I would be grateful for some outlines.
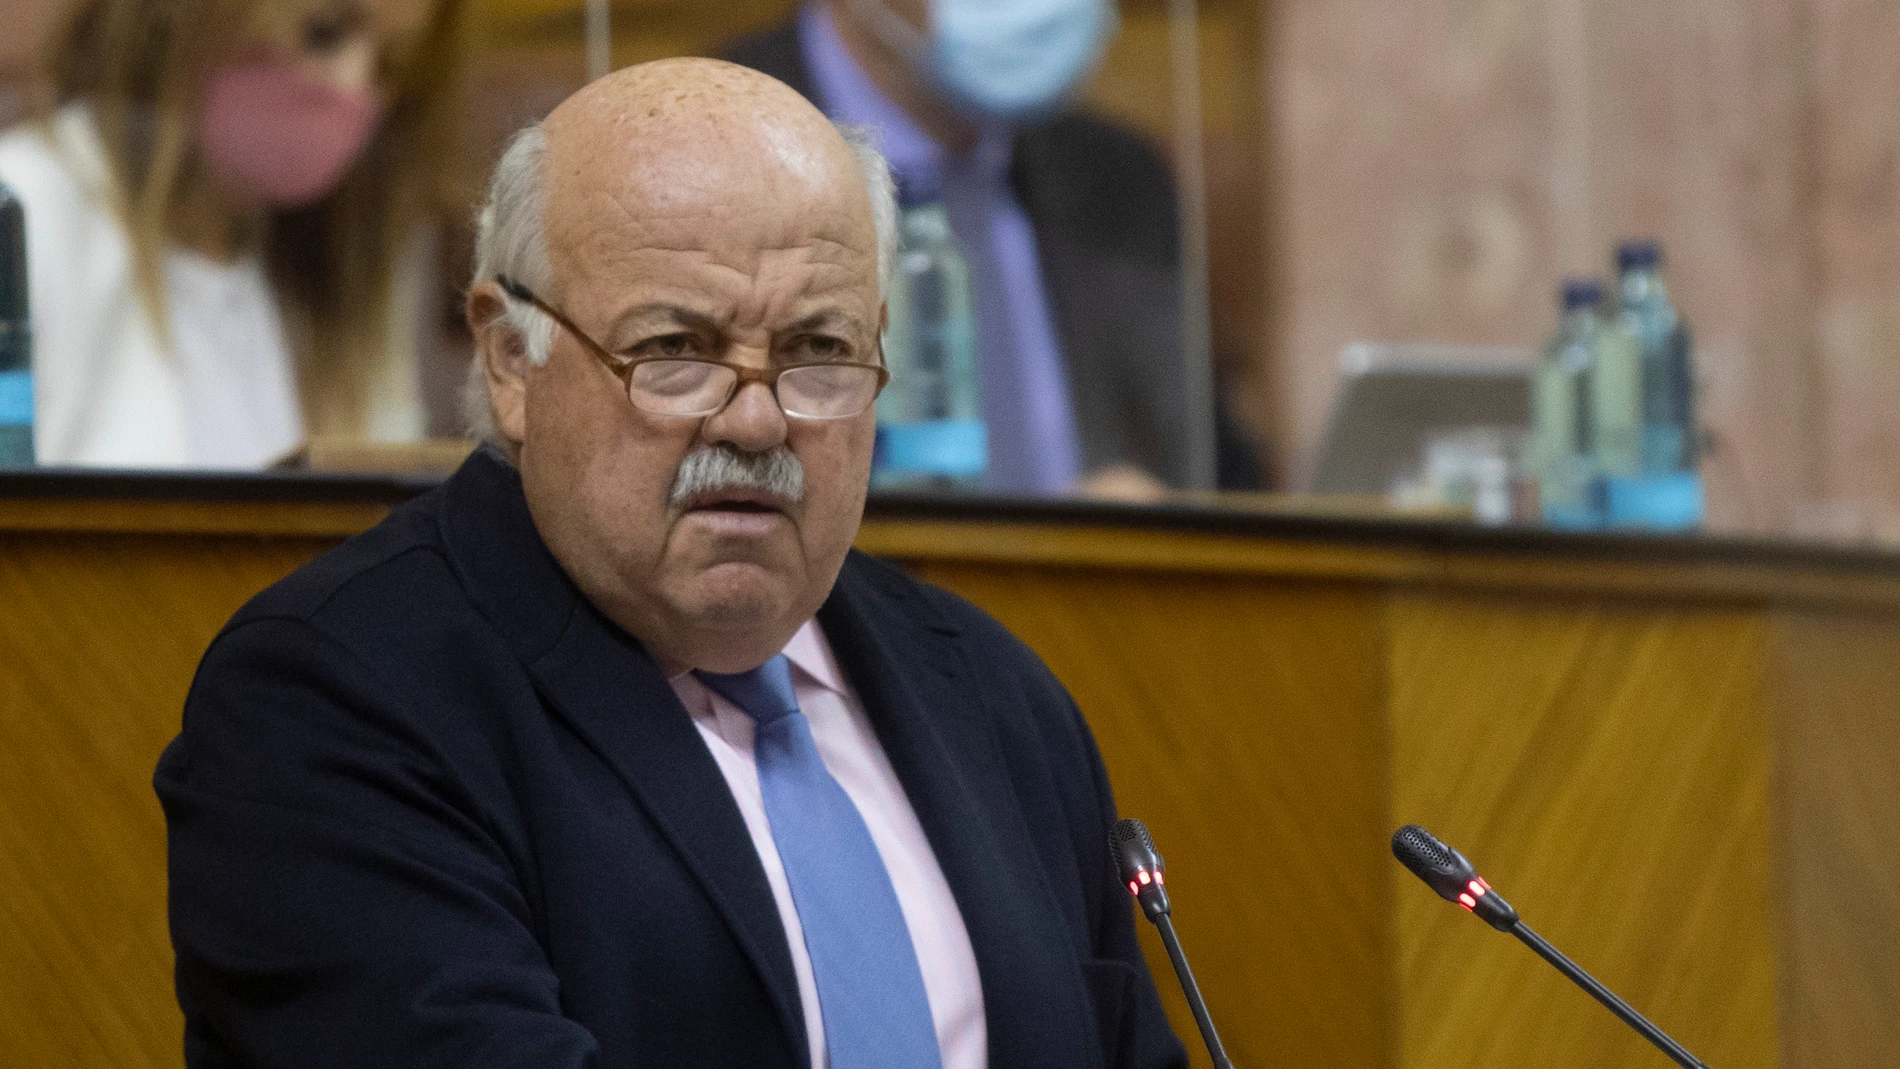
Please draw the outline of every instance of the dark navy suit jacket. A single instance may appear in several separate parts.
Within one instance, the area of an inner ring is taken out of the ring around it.
[[[538,538],[514,470],[480,452],[451,480],[263,593],[234,617],[207,653],[155,782],[169,825],[171,924],[190,1066],[351,1067],[810,1067],[792,959],[763,870],[720,771],[653,658],[579,595]],[[1032,653],[976,608],[854,553],[818,616],[916,810],[964,916],[981,974],[992,1066],[1068,1069],[1186,1065],[1160,1008],[1106,844],[1115,812],[1096,747],[1072,700]]]

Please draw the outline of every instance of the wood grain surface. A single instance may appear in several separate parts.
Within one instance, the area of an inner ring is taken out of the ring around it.
[[[1650,1066],[1660,1058],[1522,947],[1439,901],[1390,860],[1385,841],[1398,822],[1422,822],[1468,853],[1535,926],[1716,1066],[1816,1069],[1884,1064],[1900,1046],[1900,992],[1890,962],[1900,958],[1900,762],[1900,602],[1880,561],[1816,558],[1605,560],[1597,542],[1548,542],[1538,553],[1483,551],[1448,540],[1376,542],[947,519],[871,523],[860,540],[992,612],[1037,651],[1074,694],[1099,739],[1123,811],[1149,821],[1168,860],[1180,931],[1238,1064],[1430,1069],[1491,1065]],[[0,507],[0,949],[0,1066],[172,1067],[182,1061],[164,914],[163,823],[148,782],[204,646],[242,600],[333,542],[346,518],[332,505],[66,502],[60,515],[11,502]],[[1196,1035],[1153,940],[1149,958],[1182,1038]]]
[[[1564,547],[1545,543],[1517,546],[1474,541],[1461,545],[1431,536],[1369,540],[1344,536],[1293,538],[1267,533],[1248,535],[1196,530],[983,520],[892,520],[866,522],[857,543],[864,551],[900,560],[1088,568],[1122,573],[1143,571],[1357,580],[1392,587],[1471,591],[1537,591],[1550,597],[1597,596],[1652,603],[1811,604],[1819,607],[1900,610],[1900,574],[1885,557],[1853,563],[1816,557],[1804,564],[1789,558],[1762,560],[1738,553],[1719,557],[1685,542],[1666,547],[1636,544],[1608,554],[1600,540],[1584,539]]]
[[[925,563],[918,573],[981,604],[1038,651],[1084,709],[1104,755],[1122,813],[1146,821],[1166,859],[1177,927],[1236,1065],[1381,1065],[1388,1006],[1381,925],[1367,921],[1384,914],[1383,807],[1378,787],[1385,761],[1376,711],[1381,691],[1379,604],[1368,591],[1282,580]],[[1151,926],[1141,923],[1151,965],[1182,1040],[1198,1044],[1196,1029]]]
[[[1772,706],[1779,728],[1780,755],[1777,876],[1781,901],[1786,1066],[1790,1069],[1840,1069],[1900,1062],[1900,863],[1900,651],[1900,622],[1890,617],[1822,616],[1791,612],[1776,619],[1772,633]]]
[[[1407,597],[1394,600],[1390,620],[1391,825],[1419,822],[1465,853],[1530,925],[1711,1065],[1766,1068],[1777,1064],[1777,978],[1769,871],[1772,752],[1763,699],[1764,623],[1750,614],[1589,603],[1555,605],[1519,598]],[[1383,874],[1393,884],[1399,1017],[1397,1065],[1436,1069],[1475,1066],[1650,1067],[1663,1056],[1520,943],[1441,901],[1408,872],[1389,864]]]
[[[165,830],[149,779],[162,749],[178,730],[180,708],[199,658],[219,628],[244,600],[334,541],[296,538],[0,532],[0,889],[0,1066],[132,1068],[180,1065],[182,1020],[171,990],[171,952],[165,912]]]

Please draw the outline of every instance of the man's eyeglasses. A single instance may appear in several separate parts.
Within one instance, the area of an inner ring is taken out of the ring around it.
[[[840,361],[781,364],[764,370],[722,361],[668,357],[627,358],[612,354],[526,286],[507,276],[498,276],[496,282],[511,297],[537,308],[571,334],[625,385],[630,402],[641,411],[666,416],[705,417],[723,410],[741,386],[757,381],[767,385],[786,415],[806,419],[837,419],[855,416],[869,409],[889,380],[889,372],[880,365]]]

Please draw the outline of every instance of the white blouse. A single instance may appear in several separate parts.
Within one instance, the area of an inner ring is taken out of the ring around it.
[[[177,247],[165,253],[163,267],[170,337],[160,339],[137,296],[129,239],[112,208],[109,171],[90,113],[84,106],[68,106],[46,124],[24,125],[0,136],[0,178],[20,199],[26,212],[29,298],[34,336],[35,448],[40,464],[138,468],[261,469],[295,449],[304,438],[295,364],[276,299],[262,265],[254,256],[225,264]],[[411,345],[374,394],[370,435],[383,441],[420,438],[423,422]]]

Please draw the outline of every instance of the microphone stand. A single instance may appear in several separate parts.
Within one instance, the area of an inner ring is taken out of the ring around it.
[[[1508,929],[1514,935],[1668,1056],[1685,1069],[1708,1069],[1708,1067],[1561,952],[1519,920]],[[1176,958],[1177,970],[1185,969],[1185,961]]]
[[[1194,1016],[1215,1069],[1233,1069],[1233,1064],[1225,1052],[1175,932],[1169,914],[1163,913],[1151,917],[1159,932]]]

